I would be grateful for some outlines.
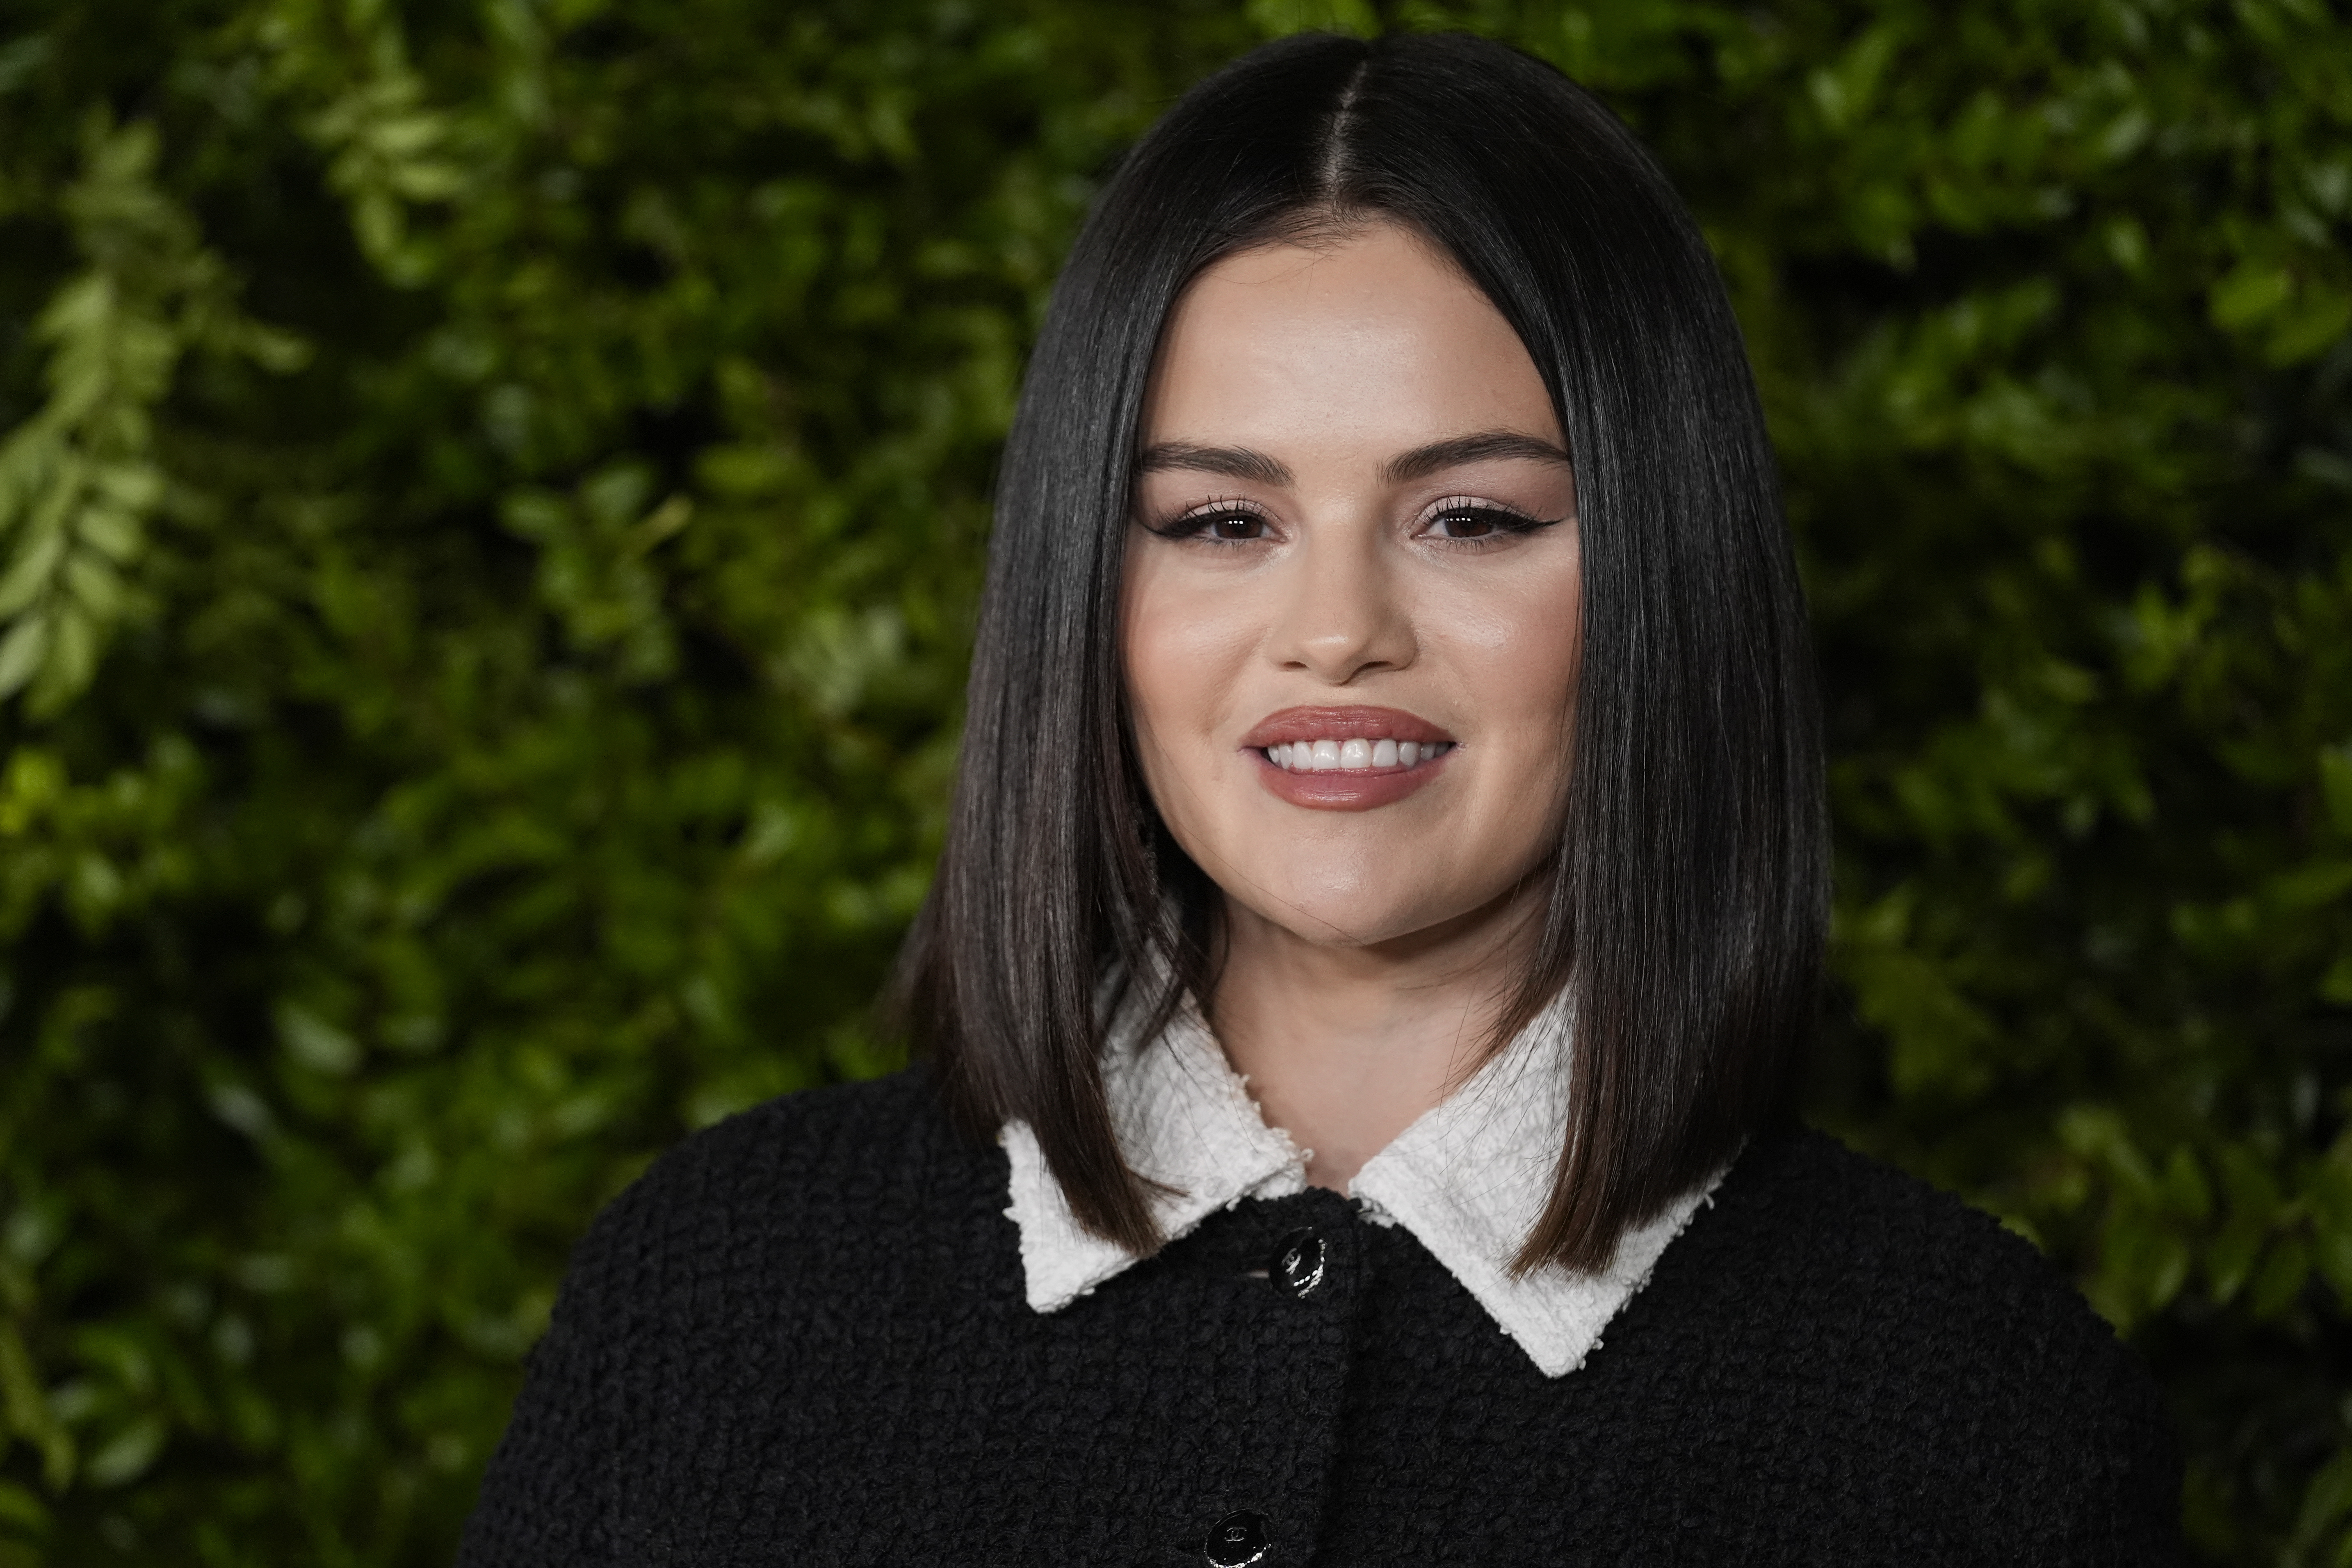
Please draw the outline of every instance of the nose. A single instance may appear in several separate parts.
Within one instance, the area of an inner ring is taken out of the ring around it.
[[[1377,528],[1315,531],[1292,563],[1293,576],[1268,651],[1285,668],[1300,669],[1333,686],[1346,686],[1372,672],[1405,668],[1417,654],[1411,615],[1379,544]]]

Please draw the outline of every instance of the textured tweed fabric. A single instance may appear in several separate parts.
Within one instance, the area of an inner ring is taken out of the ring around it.
[[[1055,1314],[1027,1305],[1003,1153],[957,1140],[919,1074],[777,1100],[692,1139],[613,1205],[586,1237],[488,1480],[460,1558],[470,1568],[601,1564],[959,1564],[1409,1563],[2153,1564],[2174,1560],[2178,1460],[2147,1375],[2031,1249],[1959,1204],[1811,1133],[1757,1140],[1577,1372],[1548,1380],[1406,1229],[1366,1224],[1349,1200],[1323,1190],[1244,1202]],[[1320,1246],[1321,1276],[1303,1296],[1285,1293],[1279,1252],[1304,1230]]]
[[[1564,999],[1533,1020],[1508,1047],[1379,1151],[1352,1177],[1348,1190],[1366,1217],[1401,1224],[1454,1277],[1548,1376],[1575,1370],[1712,1190],[1713,1181],[1679,1197],[1654,1220],[1623,1235],[1610,1267],[1596,1272],[1546,1270],[1514,1277],[1508,1267],[1544,1211],[1568,1126],[1570,1036]],[[1157,1037],[1143,1037],[1137,1005],[1116,1020],[1103,1060],[1105,1090],[1121,1151],[1133,1171],[1159,1188],[1150,1197],[1160,1236],[1175,1239],[1243,1198],[1280,1198],[1306,1191],[1307,1153],[1272,1126],[1196,1010],[1188,1004]],[[1029,1127],[1014,1121],[1001,1137],[1011,1163],[1010,1215],[1019,1228],[1029,1305],[1042,1311],[1059,1310],[1138,1262],[1128,1251],[1083,1229]]]

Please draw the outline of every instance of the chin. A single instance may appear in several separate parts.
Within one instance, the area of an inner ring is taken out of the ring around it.
[[[1335,892],[1327,888],[1290,897],[1270,888],[1263,903],[1254,900],[1254,913],[1305,942],[1320,946],[1338,948],[1372,947],[1412,935],[1448,919],[1447,911],[1434,910],[1423,902],[1381,902],[1358,894]]]
[[[1462,879],[1460,861],[1478,852],[1469,847],[1404,856],[1394,853],[1322,858],[1283,854],[1270,845],[1259,852],[1235,854],[1230,863],[1257,868],[1258,875],[1246,879],[1246,906],[1255,916],[1308,943],[1331,948],[1364,948],[1396,942],[1499,910],[1541,858],[1530,855],[1517,875]],[[1217,877],[1231,899],[1234,884]]]

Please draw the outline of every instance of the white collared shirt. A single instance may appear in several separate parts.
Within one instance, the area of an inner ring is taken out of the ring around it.
[[[1595,1274],[1547,1267],[1514,1279],[1509,1265],[1544,1207],[1566,1131],[1569,1026],[1564,999],[1545,1012],[1465,1084],[1363,1165],[1349,1189],[1370,1220],[1403,1226],[1446,1268],[1548,1377],[1580,1368],[1611,1320],[1645,1283],[1662,1253],[1711,1194],[1719,1174],[1622,1238],[1612,1264]],[[1307,1153],[1265,1119],[1190,1002],[1157,1040],[1141,1040],[1133,1006],[1113,1026],[1104,1062],[1105,1085],[1118,1142],[1133,1171],[1157,1184],[1150,1201],[1163,1237],[1172,1240],[1243,1199],[1286,1196],[1305,1190]],[[1013,1121],[1001,1133],[1011,1162],[1009,1216],[1018,1225],[1028,1304],[1039,1313],[1057,1311],[1138,1261],[1132,1253],[1080,1227],[1027,1124]]]

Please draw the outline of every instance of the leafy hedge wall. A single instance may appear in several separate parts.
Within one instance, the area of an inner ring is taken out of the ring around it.
[[[685,1130],[792,1087],[887,1067],[863,1012],[936,848],[993,452],[1044,290],[1099,170],[1189,80],[1261,37],[1302,26],[1472,26],[1542,52],[1603,90],[1660,149],[1708,224],[1749,331],[1787,470],[1832,696],[1840,858],[1836,979],[1812,1099],[1822,1121],[1998,1210],[2051,1250],[2167,1379],[2193,1458],[2186,1517],[2212,1561],[2352,1563],[2352,26],[2332,0],[1840,0],[1407,4],[1055,0],[19,0],[0,36],[0,1563],[423,1563],[445,1560],[572,1237],[594,1208]]]

